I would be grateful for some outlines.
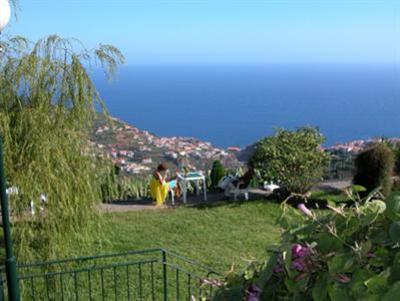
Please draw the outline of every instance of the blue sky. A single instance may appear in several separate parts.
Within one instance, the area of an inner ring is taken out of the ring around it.
[[[400,0],[382,0],[372,1],[350,0],[291,1],[253,0],[20,0],[21,11],[18,18],[5,30],[10,34],[24,35],[33,40],[54,33],[67,37],[76,37],[89,47],[93,47],[99,42],[112,44],[120,48],[126,56],[128,64],[263,63],[308,62],[400,63]]]

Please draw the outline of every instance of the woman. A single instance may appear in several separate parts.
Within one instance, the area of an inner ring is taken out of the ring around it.
[[[154,173],[150,182],[150,190],[152,198],[156,201],[156,206],[160,206],[163,205],[168,194],[169,188],[169,182],[168,184],[166,180],[168,167],[165,163],[159,165]]]

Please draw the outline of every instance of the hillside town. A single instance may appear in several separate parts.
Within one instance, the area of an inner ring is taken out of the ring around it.
[[[210,168],[214,160],[220,160],[226,168],[231,169],[241,167],[250,157],[256,145],[251,145],[243,149],[234,146],[224,149],[213,146],[210,142],[206,142],[195,138],[181,137],[159,137],[147,131],[139,129],[121,120],[111,117],[108,123],[101,117],[96,123],[91,135],[90,144],[104,155],[110,158],[119,169],[128,175],[146,175],[161,162],[168,162],[172,169],[184,166],[190,170],[198,170],[205,171]],[[355,155],[369,146],[377,142],[381,142],[384,138],[376,138],[363,140],[355,140],[323,148],[332,155],[328,174],[328,178],[345,178],[351,176],[354,168],[353,161]],[[386,141],[392,144],[400,144],[400,138],[387,138]]]
[[[254,149],[254,144],[244,149],[234,146],[224,149],[215,147],[210,143],[195,138],[174,136],[175,137],[159,137],[145,130],[141,130],[127,123],[111,116],[108,123],[102,117],[97,121],[91,135],[90,145],[111,159],[114,164],[127,174],[136,175],[147,174],[161,162],[168,162],[172,168],[185,167],[191,170],[200,170],[204,171],[210,168],[213,160],[220,160],[224,166],[230,169],[241,167],[249,158]],[[325,147],[324,150],[330,152],[332,156],[329,174],[333,174],[338,178],[344,177],[335,175],[340,172],[350,174],[353,168],[354,155],[377,142],[382,142],[382,137],[363,140],[356,140]],[[384,140],[392,144],[400,144],[400,138],[388,138]]]
[[[325,150],[332,151],[341,151],[352,152],[357,153],[363,150],[367,147],[373,144],[381,142],[386,141],[391,144],[395,145],[399,145],[400,143],[400,138],[371,138],[373,139],[361,140],[357,140],[351,141],[344,143],[337,144],[333,146],[325,148],[327,149]]]
[[[214,160],[220,160],[227,168],[235,168],[239,167],[243,164],[237,160],[236,154],[242,150],[237,147],[232,147],[225,149],[215,147],[210,143],[195,138],[181,137],[159,137],[147,131],[143,131],[116,118],[111,118],[110,122],[106,122],[102,119],[97,122],[91,136],[90,144],[103,153],[112,159],[113,163],[123,171],[129,174],[141,174],[150,172],[155,166],[161,162],[168,162],[173,167],[180,167],[184,166],[190,170],[205,170],[209,168]]]

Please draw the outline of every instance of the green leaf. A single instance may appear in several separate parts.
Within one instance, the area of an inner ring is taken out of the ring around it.
[[[369,291],[369,293],[376,294],[380,294],[386,291],[387,291],[388,287],[389,287],[388,280],[389,274],[389,270],[387,269],[381,273],[370,278],[366,281],[365,280],[365,285],[366,285]]]
[[[327,202],[328,205],[332,207],[336,207],[336,202],[332,201],[334,200],[328,199]]]
[[[391,194],[386,200],[386,202],[387,208],[385,212],[385,215],[393,221],[400,221],[400,194]]]
[[[389,235],[392,241],[396,243],[400,243],[400,222],[394,222],[390,225],[389,230]]]
[[[339,218],[337,218],[337,225],[338,229],[343,237],[349,237],[360,230],[360,222],[362,222],[360,219],[354,216],[352,216],[346,220]]]
[[[375,294],[370,294],[364,299],[361,300],[370,301],[381,301],[382,297],[381,295]]]
[[[389,239],[389,236],[388,231],[384,231],[381,226],[380,228],[371,229],[370,233],[370,237],[369,237],[371,242],[376,245],[381,245],[386,244]]]
[[[392,283],[399,281],[400,281],[400,252],[397,252],[393,260],[390,270],[390,274],[389,281]]]
[[[361,252],[362,255],[365,256],[369,253],[372,247],[372,244],[370,240],[366,240],[368,241],[365,241],[360,244]]]
[[[317,243],[319,248],[322,253],[326,253],[338,251],[342,249],[343,247],[343,243],[335,237],[333,235],[326,233],[321,233],[317,235]]]
[[[253,278],[254,276],[254,270],[252,269],[247,269],[244,273],[244,279],[249,280]]]
[[[313,289],[312,290],[312,296],[314,301],[321,301],[326,300],[328,292],[329,276],[330,275],[326,272],[322,272],[318,277],[315,284]]]
[[[291,268],[292,260],[292,254],[291,250],[289,251],[283,252],[283,258],[284,264],[286,271],[291,279],[292,278],[298,273]]]
[[[352,299],[349,294],[349,289],[347,285],[335,282],[331,285],[329,286],[328,293],[330,299],[334,301],[352,301]]]
[[[400,281],[398,281],[391,286],[389,290],[384,296],[382,300],[383,301],[391,301],[400,300]]]
[[[293,280],[289,278],[284,278],[284,282],[286,287],[289,292],[293,293],[297,291],[297,283]]]
[[[339,273],[343,273],[350,272],[352,267],[353,267],[354,261],[350,254],[341,254],[335,256],[328,261],[328,266],[329,272],[331,275],[335,275]]]
[[[381,247],[379,247],[375,252],[375,257],[372,257],[369,261],[369,263],[373,266],[378,267],[382,267],[388,264],[389,257],[389,253],[385,248]]]
[[[386,203],[384,201],[380,200],[373,200],[375,201],[368,202],[367,207],[368,208],[372,211],[378,213],[376,214],[380,214],[384,212],[385,212],[386,208]]]
[[[257,281],[257,283],[259,287],[263,287],[265,283],[267,283],[273,273],[273,270],[278,263],[279,254],[275,253],[269,258],[266,268],[261,272],[259,277]]]
[[[365,226],[372,224],[380,214],[382,214],[386,209],[386,205],[383,201],[377,200],[369,202],[363,207],[362,206],[362,211],[364,215],[361,217],[362,225]]]
[[[353,192],[357,193],[361,192],[365,192],[366,190],[366,188],[360,185],[353,185],[351,188]]]
[[[353,274],[351,284],[351,288],[352,296],[357,300],[363,300],[368,294],[367,288],[364,282],[369,278],[373,276],[374,274],[373,272],[367,269],[363,269],[359,268]]]

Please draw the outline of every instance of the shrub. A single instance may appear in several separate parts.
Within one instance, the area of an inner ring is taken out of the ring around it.
[[[265,138],[258,142],[256,149],[251,159],[256,169],[258,170],[263,181],[271,181],[280,183],[287,187],[291,192],[302,193],[306,192],[317,182],[321,180],[328,162],[329,155],[320,148],[325,138],[317,129],[309,127],[304,127],[294,131],[280,129],[274,136]]]
[[[394,170],[397,176],[398,175],[399,177],[400,173],[400,147],[397,147],[394,151],[395,161],[395,165]]]
[[[393,178],[392,185],[392,192],[400,192],[400,177],[398,176],[397,176]]]
[[[392,182],[391,177],[394,167],[394,155],[391,149],[385,143],[378,143],[362,152],[355,158],[355,163],[356,172],[352,182],[356,185],[361,185],[367,189],[367,193],[380,186],[384,195],[388,195],[390,193]]]
[[[119,167],[104,160],[102,169],[98,168],[98,172],[101,178],[101,198],[104,203],[110,202],[118,200],[140,199],[150,197],[149,190],[149,177],[141,176],[133,176],[122,173]]]
[[[400,300],[400,195],[391,195],[386,201],[378,200],[365,200],[350,208],[340,207],[330,207],[330,213],[313,212],[302,204],[299,211],[283,203],[282,214],[278,221],[284,230],[281,245],[271,247],[269,260],[264,264],[252,262],[245,271],[239,273],[232,271],[226,276],[224,285],[220,285],[215,300],[331,300]]]
[[[215,160],[213,163],[211,172],[210,176],[211,182],[211,188],[214,189],[217,187],[218,183],[225,175],[225,170],[223,166],[219,160]]]

